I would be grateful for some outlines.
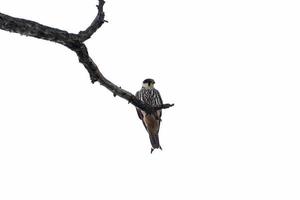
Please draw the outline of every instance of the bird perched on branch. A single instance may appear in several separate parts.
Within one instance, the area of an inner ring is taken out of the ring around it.
[[[161,120],[162,112],[161,110],[157,110],[157,111],[151,114],[147,114],[147,113],[137,108],[137,113],[148,133],[152,147],[151,152],[152,154],[153,150],[158,148],[162,150],[161,146],[160,146],[158,133],[159,133],[160,124]],[[152,79],[145,79],[143,82],[142,88],[136,93],[136,97],[140,100],[152,106],[159,106],[163,104],[159,91],[154,88],[155,81]]]

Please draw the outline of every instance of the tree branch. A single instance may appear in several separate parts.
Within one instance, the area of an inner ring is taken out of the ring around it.
[[[99,0],[98,11],[97,15],[89,27],[85,30],[81,31],[77,34],[70,33],[66,31],[58,29],[43,25],[33,21],[17,18],[16,18],[0,13],[0,29],[11,32],[18,33],[24,35],[33,37],[58,43],[63,45],[67,47],[76,53],[79,59],[79,62],[82,63],[87,70],[90,76],[92,83],[98,81],[102,85],[112,92],[114,96],[118,96],[125,99],[130,103],[142,110],[148,113],[152,113],[156,111],[161,109],[165,109],[173,106],[175,104],[164,104],[157,107],[153,107],[137,99],[134,95],[111,82],[103,76],[98,67],[93,61],[90,57],[87,48],[83,42],[88,39],[100,28],[105,21],[104,19],[105,15],[103,11],[103,7],[105,2],[103,0]]]
[[[80,31],[79,33],[80,41],[83,42],[90,38],[102,25],[104,22],[108,22],[104,19],[105,15],[103,9],[104,3],[106,2],[99,0],[99,5],[97,5],[98,11],[98,12],[95,18],[89,27],[84,31]]]
[[[66,46],[69,43],[71,43],[77,40],[78,40],[78,36],[76,34],[72,34],[62,30],[46,26],[33,21],[17,18],[16,18],[0,13],[0,29],[11,32],[18,33],[22,35],[30,36],[33,37],[58,43],[59,43]]]

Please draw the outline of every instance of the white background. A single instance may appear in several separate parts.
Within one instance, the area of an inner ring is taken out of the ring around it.
[[[90,84],[88,73],[80,63],[74,53],[60,45],[7,32],[0,31],[0,200],[23,199],[37,200],[98,199],[113,200],[117,199],[146,200],[178,199],[233,200],[300,199],[300,135],[300,97],[299,93],[300,81],[300,27],[299,1],[254,0],[250,1],[228,1],[130,0],[124,1],[108,0],[105,5],[107,23],[86,43],[91,56],[108,79],[134,93],[140,89],[143,79],[150,77],[156,80],[156,86],[166,103],[175,103],[175,107],[164,111],[160,135],[163,151],[155,151],[151,156],[148,136],[132,105],[113,95],[102,86]],[[89,26],[96,13],[97,0],[53,0],[49,1],[31,0],[0,0],[0,12],[17,17],[34,20],[40,23],[77,33]]]

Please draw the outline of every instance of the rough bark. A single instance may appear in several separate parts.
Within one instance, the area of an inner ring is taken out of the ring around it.
[[[58,29],[43,25],[33,21],[13,17],[0,13],[0,29],[11,32],[18,33],[20,34],[54,42],[61,44],[67,47],[76,53],[79,59],[79,62],[82,63],[87,70],[90,76],[92,83],[98,82],[112,92],[114,96],[118,96],[126,100],[130,103],[142,110],[148,113],[152,113],[156,111],[156,110],[165,109],[173,106],[175,104],[164,104],[158,107],[153,107],[143,102],[138,99],[131,93],[114,84],[103,76],[98,67],[93,61],[88,52],[87,48],[84,43],[87,40],[100,28],[105,21],[104,19],[105,15],[103,11],[103,7],[105,2],[103,0],[99,0],[99,4],[97,5],[98,11],[97,15],[89,27],[85,30],[81,31],[77,34],[67,32],[67,31]]]

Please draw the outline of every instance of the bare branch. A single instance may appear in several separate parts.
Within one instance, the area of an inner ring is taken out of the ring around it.
[[[33,21],[17,18],[16,18],[0,13],[0,29],[7,31],[16,33],[41,39],[51,41],[65,45],[74,41],[78,40],[78,35],[69,33],[66,31],[46,26]]]
[[[105,22],[103,8],[104,2],[103,0],[99,0],[98,13],[96,17],[89,27],[84,31],[82,31],[77,34],[70,33],[66,31],[58,29],[43,25],[33,21],[17,18],[16,18],[0,13],[0,29],[11,32],[18,33],[24,35],[33,37],[58,43],[63,45],[67,47],[76,53],[79,59],[79,62],[82,63],[89,73],[92,83],[98,81],[102,85],[112,92],[114,96],[118,96],[125,99],[130,103],[142,110],[148,113],[152,113],[156,111],[161,109],[165,109],[173,106],[175,104],[164,104],[158,107],[153,107],[143,102],[138,99],[131,93],[114,84],[103,76],[98,67],[93,61],[90,57],[87,48],[83,42],[90,38],[101,26]]]
[[[81,43],[82,42],[83,42],[90,38],[102,25],[105,21],[106,22],[108,21],[104,20],[105,15],[103,9],[103,8],[105,1],[101,0],[99,0],[99,5],[97,5],[98,11],[97,15],[89,27],[84,31],[80,31],[78,35],[79,35]]]
[[[99,70],[97,66],[90,57],[88,53],[88,51],[86,47],[83,43],[78,43],[78,45],[71,47],[70,48],[74,51],[75,51],[79,59],[79,62],[81,62],[89,72],[93,83],[97,81],[102,85],[112,92],[114,96],[118,96],[125,99],[130,103],[144,111],[148,113],[153,113],[158,110],[162,109],[166,109],[173,106],[175,104],[164,104],[158,107],[153,107],[143,102],[138,99],[134,95],[118,86],[113,83],[104,77],[102,73]]]

